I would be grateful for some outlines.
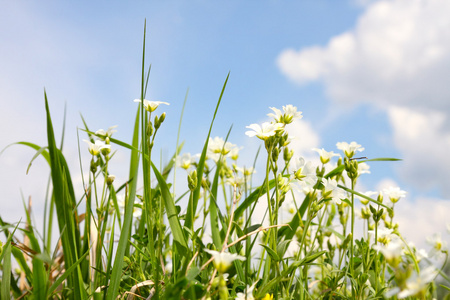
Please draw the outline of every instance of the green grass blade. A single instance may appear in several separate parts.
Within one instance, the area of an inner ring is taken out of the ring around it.
[[[340,165],[328,173],[323,176],[326,178],[330,178],[340,173],[344,170],[344,165]],[[358,163],[368,162],[383,161],[401,161],[401,159],[391,158],[376,158],[374,159],[370,159],[358,161]]]
[[[202,180],[205,163],[208,144],[215,118],[217,114],[219,106],[221,102],[230,74],[228,73],[216,106],[214,114],[212,119],[207,137],[204,145],[203,150],[199,159],[197,170],[197,182],[200,183]],[[200,195],[201,185],[199,183],[194,191],[193,196],[189,201],[187,211],[192,211],[194,215],[196,211],[198,202]],[[192,230],[193,228],[193,215],[187,214],[184,226]]]
[[[55,204],[57,212],[58,222],[60,231],[65,263],[66,267],[73,265],[78,259],[80,240],[80,236],[78,226],[76,219],[78,215],[76,209],[76,203],[73,188],[70,177],[70,173],[64,158],[61,152],[56,146],[52,122],[46,93],[44,91],[46,113],[47,117],[47,128],[48,150],[50,159],[51,175],[53,186],[53,195],[55,199]],[[87,295],[84,288],[80,271],[78,268],[78,272],[72,272],[68,278],[68,284],[73,290],[69,297],[72,299],[85,299]]]
[[[49,165],[50,165],[50,159],[48,151],[45,151],[46,147],[41,147],[35,144],[27,142],[21,141],[22,142],[17,142],[9,145],[4,148],[0,153],[0,155],[8,148],[11,146],[16,145],[24,145],[32,148],[38,152],[31,160],[27,169],[27,174],[29,170],[32,164],[32,163],[37,156],[41,155],[45,158]]]
[[[238,222],[237,221],[248,207],[266,193],[266,188],[265,184],[264,184],[254,190],[243,202],[239,205],[235,211],[234,220],[234,222]],[[276,180],[274,179],[273,179],[269,181],[269,189],[271,189],[275,187]]]
[[[181,134],[182,121],[184,114],[186,104],[189,92],[189,87],[186,92],[185,97],[183,103],[181,112],[179,122],[177,133],[176,148],[177,150],[175,154],[175,161],[178,156],[181,150],[181,148],[179,148],[180,132]],[[175,196],[176,180],[176,173],[177,169],[175,167],[174,171],[173,180],[172,190],[173,188],[173,193]]]
[[[278,230],[278,237],[285,237],[285,240],[291,240],[295,234],[301,222],[300,221],[304,214],[305,213],[310,201],[310,198],[308,194],[304,199],[301,205],[298,210],[294,215],[290,222],[289,221],[289,226],[283,227]]]
[[[158,181],[164,203],[166,209],[167,215],[172,232],[174,240],[175,241],[184,248],[185,253],[188,253],[188,247],[187,242],[182,229],[178,216],[174,201],[170,193],[170,191],[163,177],[153,163],[151,163],[152,168]]]
[[[2,272],[1,293],[1,300],[8,300],[12,298],[10,298],[11,290],[10,292],[11,282],[11,243],[9,240],[9,243],[6,243],[2,254],[3,258],[3,262],[1,259],[2,265]]]
[[[66,280],[69,275],[74,272],[80,263],[84,261],[89,252],[88,250],[87,252],[85,252],[75,264],[71,266],[60,276],[59,276],[57,280],[55,280],[48,290],[47,294],[50,295],[62,284],[64,280]],[[43,298],[38,298],[41,299],[45,299]]]
[[[221,160],[219,159],[217,164],[217,168],[214,177],[211,188],[210,197],[210,202],[209,208],[211,233],[214,245],[215,245],[216,249],[222,250],[222,240],[220,234],[218,219],[218,215],[220,212],[216,203],[218,188],[219,175],[221,167]]]
[[[39,258],[35,256],[32,260],[33,272],[33,294],[36,299],[47,299],[47,288],[48,276],[45,269],[44,262]]]
[[[126,206],[123,224],[112,270],[110,283],[106,295],[106,299],[111,300],[116,299],[118,293],[122,271],[123,258],[124,258],[128,245],[129,238],[131,234],[131,228],[133,217],[132,213],[133,213],[134,200],[136,196],[137,179],[139,164],[139,153],[138,149],[139,139],[139,107],[136,116],[133,136],[132,145],[133,149],[131,152],[129,178],[129,199]]]
[[[338,184],[337,186],[342,189],[359,197],[364,198],[376,204],[385,208],[390,211],[393,209],[382,203],[367,196],[363,194],[346,187],[342,185]]]

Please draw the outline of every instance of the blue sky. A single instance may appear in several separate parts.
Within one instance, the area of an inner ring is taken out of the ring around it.
[[[336,1],[274,1],[146,1],[122,2],[0,1],[0,147],[23,140],[45,145],[43,90],[47,91],[55,124],[61,124],[65,102],[67,106],[66,154],[75,170],[77,166],[76,126],[82,127],[80,112],[93,130],[118,125],[116,137],[129,141],[136,105],[132,100],[139,97],[143,26],[147,19],[147,41],[146,62],[152,65],[147,99],[171,102],[164,109],[168,116],[156,144],[169,155],[174,151],[179,117],[187,88],[189,93],[181,134],[186,143],[185,152],[200,152],[215,105],[228,72],[230,77],[212,135],[225,136],[232,124],[231,142],[244,146],[242,157],[251,158],[260,143],[244,135],[246,125],[265,121],[270,108],[293,103],[305,115],[297,128],[299,150],[310,156],[311,146],[337,151],[335,143],[356,141],[366,148],[364,155],[370,157],[399,157],[403,162],[371,164],[371,175],[363,179],[362,188],[373,190],[388,185],[398,185],[408,192],[408,198],[399,206],[398,220],[412,239],[421,229],[420,241],[426,235],[445,228],[446,215],[450,210],[448,177],[450,168],[450,122],[450,89],[446,82],[450,74],[450,6],[446,0]],[[14,221],[22,215],[21,190],[26,198],[31,194],[38,208],[44,195],[42,189],[47,171],[44,162],[36,161],[29,175],[24,175],[33,151],[16,146],[5,151],[0,158],[1,205],[8,211],[7,221]],[[127,158],[125,153],[118,156],[118,160],[126,164]]]

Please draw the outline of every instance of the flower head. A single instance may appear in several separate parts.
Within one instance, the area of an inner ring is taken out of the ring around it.
[[[231,159],[236,161],[237,160],[239,156],[239,152],[242,147],[238,147],[236,146],[232,148],[231,147],[230,153],[229,151],[228,155]]]
[[[210,138],[208,144],[208,150],[210,153],[226,155],[233,149],[238,147],[236,145],[229,142],[225,142],[222,138],[218,137],[213,138]]]
[[[204,252],[205,251],[213,256],[214,260],[213,262],[215,267],[218,271],[220,273],[225,273],[226,271],[231,265],[234,260],[240,260],[242,261],[246,259],[246,258],[234,253],[223,252],[213,251],[215,250],[204,249]]]
[[[379,244],[373,246],[374,249],[380,251],[383,255],[388,263],[389,264],[394,268],[398,266],[401,261],[401,257],[403,252],[401,240],[397,239],[396,240],[389,243],[387,245]]]
[[[241,172],[244,176],[249,176],[257,172],[256,171],[253,167],[248,167],[250,168],[242,167],[244,168],[238,167],[237,166],[235,167],[237,171]]]
[[[155,111],[160,104],[170,105],[169,103],[160,101],[150,101],[146,99],[143,99],[143,103],[144,107],[147,111],[151,112]],[[134,102],[142,102],[141,99],[135,99]]]
[[[363,147],[355,142],[351,142],[349,145],[347,142],[338,142],[336,145],[338,149],[342,150],[348,158],[352,158],[357,151],[361,152],[365,149]]]
[[[378,228],[377,233],[377,242],[379,242],[385,245],[389,244],[393,238],[398,238],[396,234],[393,233],[393,229],[383,228]],[[375,232],[374,230],[370,230],[369,233],[370,234],[374,236],[375,236]]]
[[[316,171],[311,162],[312,161],[305,162],[305,158],[301,157],[295,160],[294,161],[294,166],[296,171],[294,173],[295,179],[300,180],[298,181],[303,181],[309,185],[313,186],[317,181],[317,178]]]
[[[406,196],[406,192],[402,190],[401,191],[399,187],[390,187],[383,190],[383,193],[388,196],[392,203],[396,203],[397,202],[402,198]]]
[[[320,149],[316,148],[314,148],[311,150],[318,152],[320,159],[323,165],[329,162],[331,158],[335,156],[340,157],[340,155],[333,152],[334,151],[327,152],[329,151],[324,150],[324,148]]]
[[[377,195],[379,193],[372,191],[368,191],[363,193],[364,195],[370,198],[373,196]],[[361,197],[357,196],[357,199],[358,197],[360,201],[363,205],[367,205],[369,202],[369,200],[363,197]]]
[[[269,113],[268,116],[274,118],[276,122],[280,123],[287,124],[291,123],[294,119],[300,119],[303,117],[301,111],[297,111],[296,107],[292,105],[285,105],[287,106],[283,106],[283,112],[280,110],[274,107],[270,107],[270,109],[275,113]]]
[[[185,153],[181,156],[177,156],[176,160],[176,164],[180,167],[186,170],[188,170],[195,162],[195,156],[191,156],[190,153]]]
[[[246,131],[245,134],[250,137],[256,136],[261,139],[266,141],[269,137],[274,135],[279,131],[283,130],[284,126],[284,124],[280,123],[276,123],[264,122],[261,126],[257,124],[252,124],[248,126],[245,127],[254,130],[252,131]]]
[[[107,138],[111,137],[114,132],[116,132],[118,131],[113,128],[119,127],[117,125],[109,127],[107,131],[100,129],[95,132],[95,134],[104,138],[109,137]]]
[[[370,166],[366,163],[363,162],[358,164],[358,176],[360,176],[362,174],[368,174],[372,173],[370,171]]]
[[[415,274],[408,279],[406,283],[406,287],[401,291],[397,295],[399,299],[403,299],[407,297],[423,294],[429,283],[433,281],[439,272],[432,266],[422,271],[421,271],[419,275]]]
[[[89,146],[89,151],[93,156],[97,156],[99,155],[101,151],[105,151],[110,152],[107,150],[110,150],[111,146],[112,145],[106,145],[104,141],[96,140],[95,143],[93,143],[88,140],[84,140]]]
[[[266,293],[266,295],[261,299],[264,300],[273,300],[273,295],[268,293]]]
[[[117,202],[119,209],[120,214],[124,216],[126,203],[125,199],[125,196],[123,195],[119,195],[121,196],[117,196]],[[142,214],[142,209],[138,206],[141,206],[135,204],[133,207],[133,218],[140,218]]]
[[[437,233],[430,237],[427,237],[427,243],[431,245],[433,247],[430,251],[430,256],[432,257],[439,254],[447,249],[447,242],[442,240],[442,237],[440,233]]]
[[[256,284],[255,282],[253,285],[247,288],[246,289],[245,293],[242,293],[240,292],[236,294],[236,300],[254,300],[255,298],[253,296],[253,291]]]
[[[324,187],[322,191],[322,196],[325,198],[331,198],[334,203],[339,204],[341,203],[341,199],[345,199],[345,193],[341,189],[337,187],[337,181],[334,179],[327,178],[327,179],[323,178],[322,181]]]

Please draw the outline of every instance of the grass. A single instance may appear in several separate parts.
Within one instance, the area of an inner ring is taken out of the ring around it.
[[[388,162],[397,160],[390,158],[367,159],[355,157],[361,145],[340,143],[339,148],[344,152],[333,166],[331,158],[337,154],[317,149],[322,164],[314,165],[300,157],[290,148],[287,128],[292,121],[301,116],[295,107],[288,105],[281,110],[273,109],[273,122],[261,125],[253,124],[247,134],[261,142],[261,151],[255,154],[254,167],[261,156],[266,161],[263,182],[252,182],[253,168],[239,168],[237,146],[224,139],[211,137],[214,121],[227,85],[229,74],[226,78],[218,99],[209,130],[199,156],[195,158],[181,152],[182,144],[178,146],[168,164],[162,168],[156,167],[152,159],[155,138],[165,119],[165,113],[159,114],[164,103],[145,101],[150,70],[145,63],[145,38],[144,34],[140,102],[134,122],[134,131],[130,144],[113,138],[113,130],[92,132],[83,120],[91,157],[89,177],[83,179],[84,192],[80,200],[76,198],[71,177],[62,149],[56,143],[48,100],[44,94],[47,122],[47,147],[21,141],[17,144],[35,149],[36,153],[32,160],[43,156],[51,170],[50,192],[44,212],[45,226],[41,235],[32,224],[29,209],[25,204],[26,221],[8,225],[0,216],[0,227],[7,240],[0,248],[1,283],[0,287],[1,299],[215,299],[430,299],[444,296],[450,281],[443,269],[449,253],[439,236],[435,237],[431,251],[427,254],[406,242],[395,222],[395,203],[404,197],[404,192],[395,188],[372,194],[360,193],[354,189],[368,162]],[[125,182],[117,182],[108,169],[115,159],[111,147],[130,149],[129,175]],[[177,168],[186,173],[186,191],[178,196],[173,187]],[[53,221],[58,223],[58,242],[52,249]],[[357,214],[362,218],[363,232],[356,232]],[[142,186],[138,186],[139,168],[142,172]],[[179,205],[181,199],[187,203],[186,208]]]

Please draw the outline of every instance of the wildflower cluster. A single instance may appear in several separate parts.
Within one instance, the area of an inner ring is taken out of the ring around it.
[[[152,158],[156,135],[166,117],[165,113],[157,114],[158,107],[170,103],[146,100],[142,94],[135,123],[135,130],[131,144],[112,138],[116,126],[94,132],[89,131],[88,150],[91,156],[89,177],[85,182],[83,198],[76,201],[63,157],[56,149],[54,140],[49,140],[49,154],[51,167],[55,201],[51,201],[49,212],[56,206],[61,244],[50,254],[51,231],[45,234],[42,247],[38,242],[36,230],[28,223],[25,231],[32,242],[0,244],[0,258],[4,272],[11,273],[9,261],[1,258],[15,256],[20,266],[11,293],[15,297],[50,298],[58,294],[58,298],[86,299],[139,297],[149,299],[236,299],[241,300],[306,299],[431,299],[437,296],[435,282],[439,275],[447,286],[450,279],[435,266],[448,259],[447,241],[439,233],[429,238],[430,251],[419,249],[404,239],[394,213],[396,205],[408,195],[398,187],[391,187],[378,191],[358,191],[359,181],[364,174],[370,174],[370,159],[360,156],[365,149],[356,142],[338,142],[334,151],[315,148],[316,158],[310,159],[301,156],[290,143],[295,137],[286,129],[304,116],[295,106],[271,107],[266,123],[249,125],[245,134],[264,146],[264,166],[258,169],[258,183],[254,177],[256,162],[249,166],[239,159],[240,147],[221,137],[207,137],[200,154],[182,153],[180,145],[165,166],[156,167]],[[108,171],[112,162],[111,143],[131,151],[129,177],[125,180],[118,179]],[[179,167],[186,180],[184,185],[175,187],[175,169]],[[2,228],[12,237],[11,227],[0,219]],[[30,264],[24,253],[33,257]],[[7,287],[2,281],[2,293]]]

